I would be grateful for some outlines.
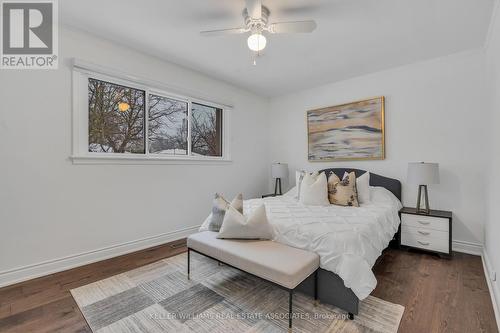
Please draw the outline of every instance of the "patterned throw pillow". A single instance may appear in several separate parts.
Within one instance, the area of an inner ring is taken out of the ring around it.
[[[336,174],[332,172],[329,176],[328,181],[328,197],[331,204],[343,206],[352,206],[359,207],[358,197],[356,185],[356,177],[354,172],[352,172],[347,175],[341,180],[339,178]]]
[[[220,229],[227,209],[230,205],[238,211],[238,212],[243,213],[243,201],[242,194],[237,195],[230,204],[221,194],[216,193],[213,202],[212,212],[210,220],[208,226],[208,230],[218,232]]]
[[[356,177],[356,188],[358,196],[358,200],[359,204],[367,203],[370,202],[370,174],[369,172],[365,172],[365,173],[358,177]],[[347,177],[348,173],[346,172],[345,171],[343,178]]]

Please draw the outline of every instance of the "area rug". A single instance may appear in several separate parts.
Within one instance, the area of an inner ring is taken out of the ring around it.
[[[148,332],[246,332],[250,333],[265,332],[286,332],[288,327],[288,293],[275,285],[232,268],[195,253],[191,255],[191,280],[187,279],[186,269],[187,255],[185,253],[72,290],[71,292],[87,322],[94,333],[114,332],[125,333]],[[348,319],[344,311],[323,303],[315,307],[313,298],[297,292],[294,296],[293,309],[293,332],[371,332],[390,333],[397,332],[404,310],[403,306],[395,304],[370,296],[361,302],[359,314],[352,321]]]

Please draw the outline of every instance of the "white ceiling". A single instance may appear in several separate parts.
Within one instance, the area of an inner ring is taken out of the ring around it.
[[[60,0],[61,19],[64,24],[79,28],[117,42],[245,88],[265,96],[275,96],[396,66],[445,55],[468,49],[482,47],[486,36],[494,0],[263,0],[263,4],[271,10],[270,22],[311,19],[317,20],[318,28],[311,34],[283,35],[268,36],[268,45],[256,66],[252,66],[252,55],[246,44],[246,35],[233,35],[218,37],[201,37],[198,31],[242,26],[243,21],[241,13],[245,5],[243,0]]]

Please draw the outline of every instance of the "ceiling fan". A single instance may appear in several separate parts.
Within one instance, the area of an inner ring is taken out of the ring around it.
[[[247,40],[248,47],[258,55],[266,47],[267,41],[263,33],[265,32],[273,34],[290,33],[312,33],[317,27],[315,20],[296,21],[269,23],[270,12],[268,8],[262,5],[262,0],[246,0],[246,7],[243,11],[244,27],[216,30],[203,31],[199,33],[203,36],[217,36],[231,34],[243,34],[249,32],[251,33]]]

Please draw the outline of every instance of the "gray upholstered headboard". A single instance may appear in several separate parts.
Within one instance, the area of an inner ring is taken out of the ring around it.
[[[370,186],[378,186],[383,187],[390,191],[401,201],[401,182],[396,179],[386,177],[376,174],[370,172]],[[325,172],[327,178],[331,173],[335,173],[341,180],[345,172],[350,172],[354,171],[357,178],[366,172],[365,170],[344,168],[331,168],[327,169],[323,169],[318,172]]]

